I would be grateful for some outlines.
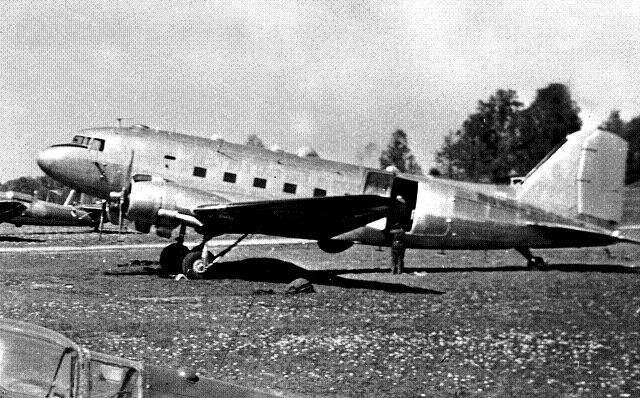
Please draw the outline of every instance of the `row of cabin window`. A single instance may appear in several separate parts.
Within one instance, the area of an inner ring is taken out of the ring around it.
[[[253,187],[258,188],[265,189],[267,184],[267,179],[255,177],[253,181]],[[223,181],[229,183],[235,183],[237,178],[236,173],[225,172],[223,175]],[[283,188],[283,192],[293,194],[295,194],[297,190],[297,185],[290,183],[284,183]],[[193,172],[193,176],[205,178],[207,169],[200,167],[195,166]],[[326,190],[318,188],[314,188],[313,195],[315,197],[322,197],[326,196]]]

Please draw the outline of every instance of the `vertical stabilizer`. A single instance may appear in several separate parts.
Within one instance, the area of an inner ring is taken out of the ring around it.
[[[566,217],[580,219],[604,226],[613,226],[621,221],[622,209],[622,199],[628,146],[625,140],[618,136],[601,130],[590,131],[582,130],[567,136],[567,141],[554,153],[534,170],[524,181],[517,194],[519,201]]]

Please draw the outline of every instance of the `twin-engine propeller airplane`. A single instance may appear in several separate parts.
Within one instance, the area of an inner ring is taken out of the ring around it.
[[[72,194],[64,204],[57,204],[41,200],[34,196],[22,193],[10,191],[0,192],[0,223],[7,222],[15,225],[19,227],[23,225],[54,226],[90,226],[98,229],[100,218],[100,208],[93,209],[89,206],[74,206],[70,204]]]
[[[621,137],[602,131],[580,131],[568,136],[565,143],[541,162],[518,186],[500,186],[467,183],[389,172],[316,158],[303,158],[290,154],[210,139],[156,130],[140,125],[126,128],[93,128],[80,131],[70,143],[54,145],[40,153],[37,163],[48,175],[77,190],[105,199],[110,211],[134,221],[137,231],[148,232],[153,224],[160,236],[168,237],[179,227],[177,241],[163,249],[159,260],[165,272],[182,272],[192,277],[202,276],[229,248],[214,256],[204,249],[207,241],[223,233],[241,234],[238,241],[253,233],[316,240],[323,251],[336,253],[347,249],[355,243],[377,246],[389,246],[389,229],[398,222],[406,231],[406,247],[425,249],[515,249],[527,259],[530,268],[545,266],[543,259],[532,255],[530,248],[550,248],[600,246],[629,241],[615,229],[621,220],[623,185],[627,144]],[[203,242],[190,250],[183,245],[187,225],[203,235]]]

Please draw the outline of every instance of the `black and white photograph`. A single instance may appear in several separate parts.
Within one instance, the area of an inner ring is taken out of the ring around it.
[[[595,1],[327,0],[5,0],[0,2],[0,137],[4,154],[0,168],[0,396],[9,398],[286,397],[640,397],[640,1],[632,0]]]

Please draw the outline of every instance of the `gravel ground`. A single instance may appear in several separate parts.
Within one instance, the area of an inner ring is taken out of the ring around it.
[[[216,278],[198,281],[175,281],[144,273],[142,267],[128,266],[139,260],[156,261],[158,250],[126,250],[82,253],[0,253],[0,314],[4,317],[33,322],[61,332],[95,350],[172,367],[193,367],[202,374],[238,383],[304,395],[371,396],[500,396],[629,397],[640,396],[640,278],[640,248],[626,245],[612,246],[608,254],[602,249],[537,251],[554,265],[547,271],[523,271],[524,260],[512,251],[468,252],[408,251],[409,274],[394,276],[387,274],[388,252],[358,246],[338,255],[325,254],[312,245],[243,247],[232,252],[219,267]],[[3,227],[0,246],[96,244],[97,235],[57,229]],[[313,280],[317,293],[295,296],[281,295],[287,283],[301,275]],[[125,243],[163,241],[151,235],[126,234]],[[103,241],[113,243],[123,239],[108,233]],[[275,294],[255,294],[272,290]]]

